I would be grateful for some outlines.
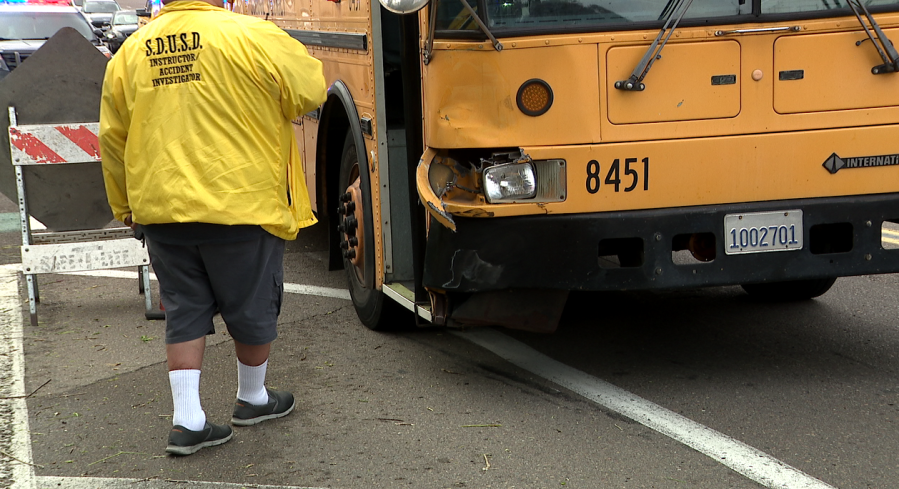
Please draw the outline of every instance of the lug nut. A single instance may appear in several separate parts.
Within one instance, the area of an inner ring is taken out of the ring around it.
[[[356,232],[356,227],[352,225],[345,219],[341,231],[342,232],[347,235],[351,236],[355,236]]]

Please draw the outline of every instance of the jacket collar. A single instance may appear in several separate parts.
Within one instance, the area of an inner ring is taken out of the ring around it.
[[[158,15],[163,15],[169,12],[180,11],[185,11],[189,10],[194,11],[219,11],[224,9],[217,7],[205,2],[189,0],[179,0],[167,4],[163,6]]]

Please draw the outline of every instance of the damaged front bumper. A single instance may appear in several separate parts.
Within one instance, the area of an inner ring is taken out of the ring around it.
[[[425,205],[429,213],[436,221],[450,230],[455,231],[455,223],[452,216],[447,210],[445,205],[437,194],[440,190],[441,183],[435,181],[432,185],[431,178],[431,166],[438,152],[432,148],[428,148],[419,162],[416,172],[416,184],[421,202]],[[446,182],[443,182],[443,189],[450,180],[449,175],[445,176]],[[437,178],[435,170],[435,176],[432,178]]]
[[[617,290],[665,289],[744,284],[899,272],[899,250],[884,246],[884,222],[899,223],[899,193],[877,195],[773,201],[769,202],[666,209],[480,219],[454,216],[454,230],[431,224],[427,242],[423,283],[428,289],[450,293],[468,293],[506,289]],[[778,211],[786,209],[801,209],[803,213],[802,231],[806,241],[802,249],[767,253],[727,254],[725,248],[728,238],[724,225],[725,215]],[[687,252],[685,242],[705,242],[704,248],[692,250],[702,259],[678,260],[678,253]],[[608,266],[608,255],[613,255],[614,266]]]

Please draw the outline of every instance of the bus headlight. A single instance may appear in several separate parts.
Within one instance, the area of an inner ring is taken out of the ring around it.
[[[483,187],[485,192],[488,203],[513,202],[517,200],[533,198],[536,194],[536,175],[534,167],[530,162],[525,163],[512,163],[496,165],[484,170],[483,177]]]

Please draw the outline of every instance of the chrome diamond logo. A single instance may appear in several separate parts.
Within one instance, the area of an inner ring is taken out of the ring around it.
[[[845,166],[845,162],[835,153],[834,153],[824,162],[823,166],[832,174],[834,174],[838,171]]]
[[[867,168],[887,166],[899,165],[899,154],[876,156],[854,157],[842,158],[834,153],[823,162],[823,167],[833,174],[844,168],[852,169],[853,168]]]

